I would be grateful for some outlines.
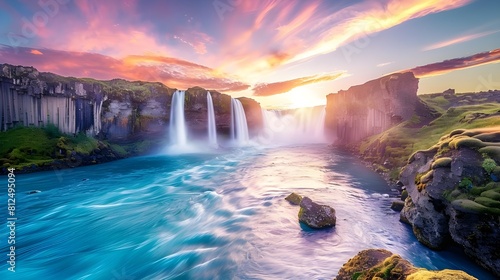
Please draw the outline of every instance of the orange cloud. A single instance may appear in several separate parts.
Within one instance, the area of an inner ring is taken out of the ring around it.
[[[312,30],[321,32],[318,40],[307,50],[296,55],[291,61],[296,61],[315,56],[332,52],[341,46],[349,43],[361,38],[368,38],[370,35],[395,26],[412,19],[422,17],[426,15],[456,8],[463,6],[472,2],[472,0],[428,0],[426,1],[414,0],[401,1],[397,0],[390,0],[385,4],[378,4],[370,1],[350,6],[322,19]]]
[[[218,72],[208,67],[183,60],[174,58],[157,56],[128,56],[123,59],[118,59],[99,54],[61,51],[46,49],[43,56],[32,53],[32,50],[25,48],[14,48],[0,45],[0,53],[5,63],[28,65],[32,65],[40,71],[51,72],[65,76],[88,77],[99,79],[109,79],[120,78],[132,80],[142,80],[155,82],[159,81],[170,87],[184,89],[195,86],[222,91],[240,91],[250,88],[248,84],[239,81],[230,75]]]
[[[441,75],[455,70],[464,69],[474,67],[481,65],[500,62],[500,48],[487,52],[479,53],[471,56],[447,60],[440,62],[416,67],[406,71],[412,71],[416,76],[421,78],[424,77]]]
[[[33,49],[29,52],[32,54],[37,55],[43,55],[43,53],[38,50]]]
[[[499,32],[500,30],[495,30],[497,31],[488,31],[475,34],[471,34],[452,39],[445,41],[440,42],[426,47],[422,50],[426,51],[433,50],[461,43],[493,34]]]
[[[410,0],[406,1],[396,0],[388,0],[383,3],[376,1],[366,1],[343,8],[332,13],[327,9],[323,9],[323,1],[267,1],[257,2],[252,7],[252,11],[260,11],[251,13],[246,9],[236,9],[225,15],[221,42],[218,55],[213,56],[212,60],[207,63],[225,72],[237,72],[251,79],[257,79],[261,75],[268,73],[282,65],[311,58],[320,55],[330,53],[342,47],[359,39],[368,38],[376,33],[390,28],[412,19],[464,6],[474,0]],[[254,23],[248,27],[248,21]]]
[[[285,93],[295,88],[306,85],[310,84],[317,83],[334,80],[344,74],[342,73],[333,73],[335,74],[316,75],[310,76],[284,81],[272,83],[265,83],[257,84],[253,89],[254,92],[253,95],[258,96],[267,96]]]

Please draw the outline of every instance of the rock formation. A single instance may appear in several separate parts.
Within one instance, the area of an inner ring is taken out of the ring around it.
[[[2,64],[0,68],[0,131],[4,131],[17,125],[30,126],[42,126],[54,123],[63,133],[72,134],[81,132],[106,139],[117,141],[127,141],[139,138],[143,139],[155,135],[164,137],[169,122],[171,97],[175,90],[159,83],[135,81],[131,82],[119,79],[105,81],[83,78],[64,77],[50,73],[40,73],[35,68]],[[206,133],[207,114],[206,90],[199,87],[193,87],[186,91],[185,111],[189,129],[195,134]],[[210,91],[213,98],[217,127],[220,133],[228,133],[230,125],[230,96],[214,91]],[[252,99],[242,98],[249,126],[254,131],[262,125],[260,105]]]
[[[326,205],[321,205],[314,202],[308,197],[303,197],[300,203],[300,208],[298,216],[300,221],[310,227],[316,229],[326,228],[335,226],[336,222],[335,210],[331,207]]]
[[[495,174],[500,174],[500,127],[469,130],[456,130],[442,137],[439,143],[427,150],[417,152],[411,156],[401,175],[401,180],[405,185],[409,195],[405,201],[405,205],[401,214],[401,220],[410,224],[418,240],[425,245],[434,249],[443,248],[447,243],[454,241],[463,247],[466,253],[483,266],[500,276],[500,243],[496,241],[500,235],[500,184]]]
[[[299,195],[295,193],[292,193],[286,197],[285,200],[287,200],[290,204],[295,205],[300,205],[300,204],[302,200],[302,196]]]
[[[380,133],[400,122],[411,118],[420,102],[417,97],[418,79],[410,72],[389,75],[365,83],[361,85],[353,86],[346,91],[340,91],[335,94],[331,94],[327,95],[326,117],[325,125],[329,133],[329,137],[337,142],[337,144],[349,144],[356,143],[366,137]]]
[[[369,249],[360,252],[341,267],[335,280],[350,280],[354,279],[358,280],[381,279],[402,280],[406,279],[411,280],[435,279],[464,280],[477,280],[477,278],[473,277],[462,271],[445,269],[440,271],[431,271],[421,268],[414,267],[410,262],[391,252],[383,249]]]

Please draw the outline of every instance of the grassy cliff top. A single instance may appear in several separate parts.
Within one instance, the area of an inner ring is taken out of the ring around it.
[[[489,98],[483,98],[484,95],[478,95],[479,99],[467,98],[468,102],[458,102],[455,100],[460,100],[460,95],[449,95],[438,94],[434,95],[426,95],[422,97],[422,101],[442,114],[430,122],[426,124],[422,121],[428,117],[416,114],[409,120],[402,123],[380,134],[371,137],[363,141],[358,148],[365,159],[378,165],[385,171],[401,167],[405,164],[410,155],[419,150],[424,150],[429,148],[439,141],[442,136],[447,134],[456,129],[467,129],[491,127],[500,125],[500,105]],[[394,172],[395,177],[399,172]],[[450,104],[457,105],[451,107]],[[466,96],[474,96],[470,94]]]

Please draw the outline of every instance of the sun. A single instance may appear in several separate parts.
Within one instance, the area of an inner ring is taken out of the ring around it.
[[[301,88],[296,88],[287,93],[286,94],[286,98],[290,101],[289,106],[291,108],[312,107],[315,106],[324,105],[326,101],[326,98],[324,97],[320,99],[309,90],[307,88],[299,87]]]

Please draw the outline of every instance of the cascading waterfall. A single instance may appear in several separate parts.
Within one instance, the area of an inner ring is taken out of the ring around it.
[[[326,111],[324,106],[320,106],[316,107],[302,108],[286,111],[266,110],[262,109],[263,125],[263,130],[259,137],[260,142],[265,143],[282,144],[305,143],[321,143],[326,141],[324,134],[324,130]]]
[[[231,98],[231,138],[235,144],[239,146],[247,144],[249,141],[249,137],[247,121],[244,109],[241,102],[237,99]]]
[[[207,98],[208,118],[208,133],[209,145],[213,147],[217,147],[218,146],[217,139],[216,125],[215,120],[215,116],[212,98],[210,92],[207,92]]]
[[[187,146],[187,132],[184,113],[184,109],[185,91],[181,91],[177,90],[173,95],[172,98],[170,116],[170,122],[169,131],[171,143],[172,145],[183,146]]]

